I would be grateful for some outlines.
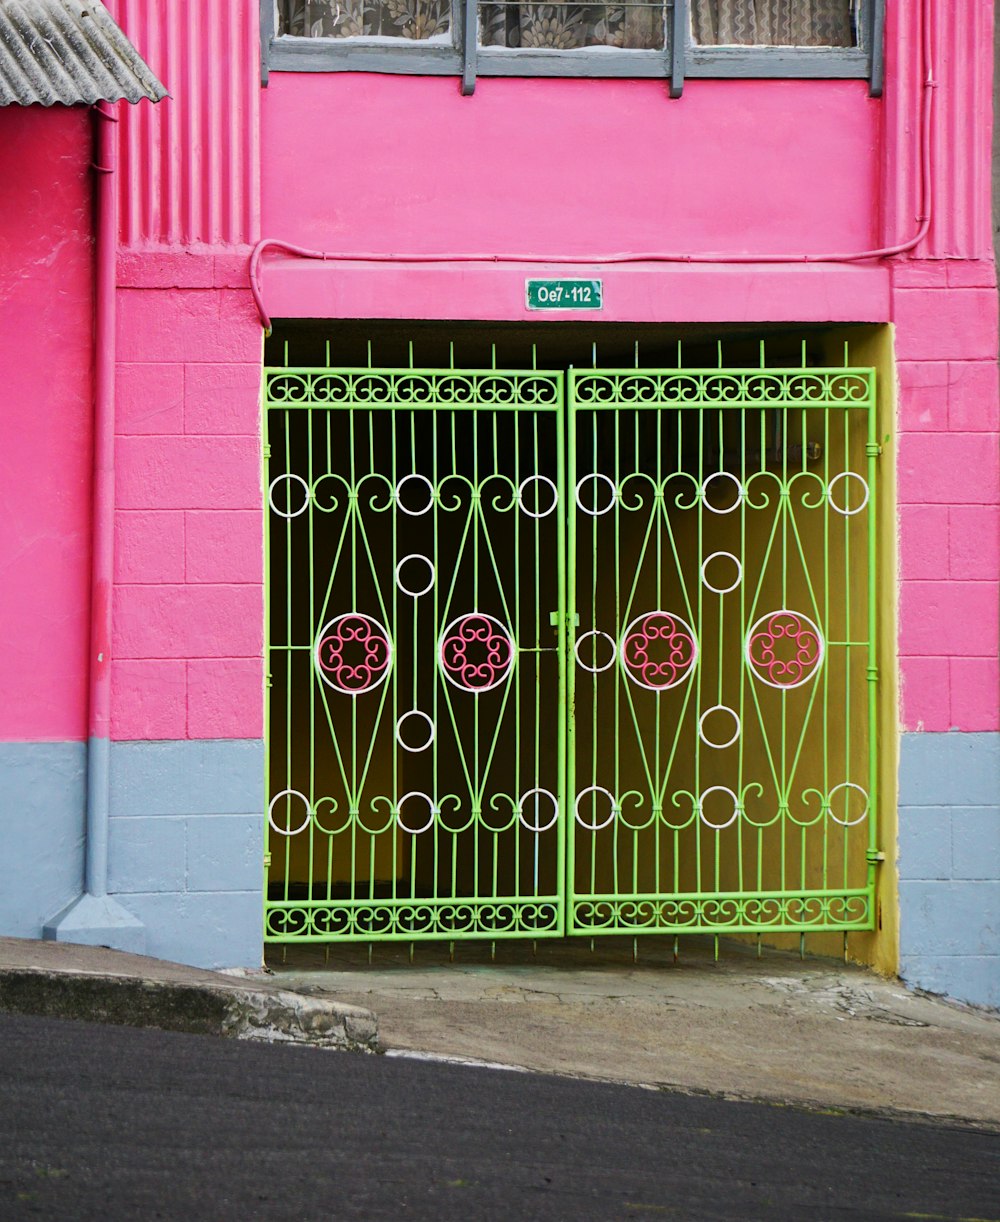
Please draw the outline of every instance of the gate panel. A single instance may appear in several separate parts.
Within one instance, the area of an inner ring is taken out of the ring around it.
[[[281,368],[266,370],[268,521],[269,819],[265,938],[270,942],[556,935],[562,932],[565,604],[563,510],[564,375],[530,372]]]
[[[578,617],[568,689],[575,715],[570,735],[568,808],[568,930],[589,933],[817,931],[872,928],[876,844],[875,471],[877,447],[874,371],[865,369],[596,370],[570,373],[570,581],[570,615]]]

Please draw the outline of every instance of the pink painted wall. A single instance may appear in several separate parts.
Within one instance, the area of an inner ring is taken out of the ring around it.
[[[132,250],[187,247],[215,249],[237,247],[256,240],[259,218],[257,114],[260,85],[259,56],[259,5],[253,0],[112,0],[111,6],[121,26],[171,94],[155,106],[129,107],[121,117],[120,225],[123,244]]]
[[[0,246],[0,359],[5,427],[0,453],[0,659],[0,741],[78,740],[86,737],[87,636],[89,621],[89,523],[90,519],[92,300],[91,294],[90,119],[86,109],[0,107],[0,179],[4,184]]]
[[[916,249],[920,258],[992,259],[991,182],[991,121],[994,0],[930,0],[934,93],[932,184],[935,208],[927,239]],[[922,62],[920,23],[924,0],[889,0],[886,6],[885,164],[881,189],[885,239],[892,241],[909,228],[918,212],[919,108],[925,72]]]
[[[473,98],[462,99],[453,79],[272,73],[267,90],[258,90],[255,7],[236,0],[119,0],[122,23],[174,95],[170,102],[123,115],[119,565],[116,605],[115,737],[255,736],[260,724],[259,329],[246,290],[246,256],[259,234],[344,253],[524,253],[545,256],[556,273],[559,256],[671,250],[766,254],[858,250],[911,237],[918,225],[918,119],[924,73],[918,58],[918,4],[889,4],[886,97],[873,101],[862,82],[688,82],[683,100],[671,103],[661,82],[481,80]],[[956,6],[937,0],[932,7],[936,90],[933,221],[914,258],[873,265],[606,268],[607,318],[711,321],[894,321],[899,354],[900,643],[905,727],[997,729],[997,474],[996,303],[988,208],[992,0]],[[263,275],[265,299],[275,316],[522,319],[523,266],[316,264],[269,256]]]
[[[262,99],[262,212],[264,233],[313,247],[346,252],[526,253],[553,257],[647,250],[777,252],[869,247],[878,240],[879,108],[862,82],[690,82],[682,101],[669,101],[662,82],[483,79],[472,98],[461,98],[452,79],[369,75],[273,73]]]
[[[259,738],[263,732],[263,596],[260,396],[262,332],[248,287],[247,267],[251,245],[259,238],[258,99],[260,88],[257,5],[241,0],[116,0],[117,19],[172,95],[156,106],[120,107],[120,237],[118,310],[116,548],[111,730],[113,739]]]
[[[261,329],[245,280],[245,256],[217,254],[191,259],[179,277],[174,256],[125,257],[119,264],[116,525],[116,569],[112,685],[112,739],[259,738],[262,733],[263,684],[262,661],[263,600],[260,419]],[[178,279],[207,283],[177,288]]]
[[[997,295],[990,262],[914,262],[897,269],[894,297],[899,385],[898,480],[900,596],[899,649],[902,684],[902,723],[905,729],[985,731],[1000,730],[1000,616],[1000,416],[997,381]]]
[[[893,315],[897,330],[899,405],[897,470],[899,521],[901,724],[908,730],[996,731],[1000,726],[1000,625],[1000,476],[998,472],[997,303],[990,209],[994,5],[991,0],[974,0],[960,5],[938,0],[932,7],[935,91],[932,222],[927,240],[917,249],[923,260],[899,262],[894,272]],[[919,5],[888,4],[885,203],[888,231],[898,231],[917,210],[917,126],[914,121],[921,79],[916,33]]]
[[[932,220],[914,256],[875,265],[678,267],[652,264],[561,269],[558,256],[659,251],[783,254],[857,250],[908,240],[920,223],[920,111],[927,68],[920,62],[919,5],[888,5],[886,97],[873,102],[860,82],[688,82],[682,102],[669,102],[660,83],[482,80],[473,99],[460,98],[451,80],[273,74],[262,102],[263,232],[314,248],[345,253],[529,254],[551,258],[542,274],[594,274],[605,279],[607,321],[894,321],[899,355],[900,628],[903,726],[908,729],[999,729],[998,637],[1000,494],[998,487],[997,302],[989,220],[993,3],[986,0],[956,7],[940,0],[930,6],[934,80]],[[267,259],[264,298],[274,316],[525,319],[522,282],[532,265],[309,264],[278,255]]]

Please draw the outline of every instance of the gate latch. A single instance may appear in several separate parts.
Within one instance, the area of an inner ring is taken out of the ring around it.
[[[567,627],[579,627],[580,623],[580,618],[578,612],[571,615],[566,612],[565,616]],[[560,612],[554,611],[550,613],[550,624],[554,627],[559,627],[560,617]]]

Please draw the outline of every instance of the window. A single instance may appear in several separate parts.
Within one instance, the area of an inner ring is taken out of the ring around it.
[[[483,0],[478,6],[478,39],[480,47],[561,51],[596,47],[628,50],[639,49],[665,51],[669,45],[668,8],[662,3],[650,3],[646,0],[617,0],[604,4],[523,3],[518,0]]]
[[[278,26],[276,32],[279,37],[303,37],[317,39],[389,38],[419,42],[446,40],[451,45],[451,0],[325,0],[279,0],[277,7]]]
[[[328,71],[344,70],[420,74],[462,74],[465,92],[471,93],[477,76],[669,77],[672,95],[679,96],[685,77],[829,77],[870,79],[873,94],[881,92],[883,0],[511,0],[262,0],[265,70]]]
[[[702,46],[734,45],[738,46],[849,47],[858,45],[859,4],[853,0],[691,0],[692,35],[695,43]]]

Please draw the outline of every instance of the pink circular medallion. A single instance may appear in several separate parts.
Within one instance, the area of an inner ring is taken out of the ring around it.
[[[442,633],[439,653],[441,666],[446,678],[457,687],[478,694],[495,688],[505,680],[513,665],[515,651],[513,638],[507,628],[498,620],[484,613],[474,612],[453,620]]]
[[[620,654],[623,667],[631,680],[638,685],[657,692],[667,690],[681,683],[692,672],[698,656],[698,645],[692,629],[681,617],[669,612],[657,610],[645,614],[632,621],[626,629],[622,639]]]
[[[316,667],[323,681],[338,691],[354,696],[371,690],[380,684],[388,674],[392,655],[392,646],[387,631],[376,619],[358,612],[348,612],[330,621],[321,631],[315,649]]]
[[[758,679],[770,686],[781,689],[795,688],[805,683],[814,676],[821,666],[824,655],[824,641],[819,628],[810,618],[799,612],[782,609],[760,617],[749,630],[746,638],[745,655],[748,666]]]

